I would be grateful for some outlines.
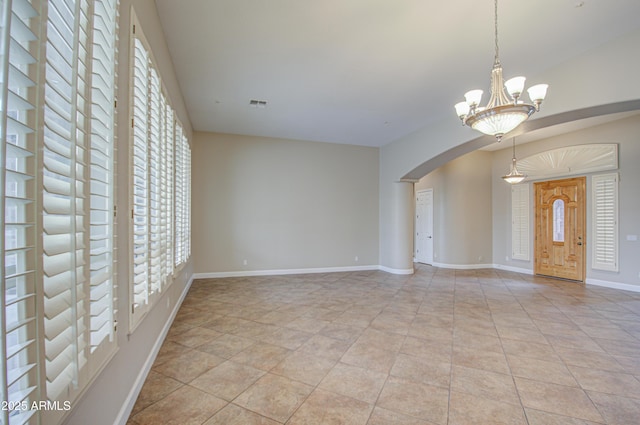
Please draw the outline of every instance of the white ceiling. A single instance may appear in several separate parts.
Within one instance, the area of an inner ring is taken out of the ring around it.
[[[452,125],[460,125],[453,108],[467,90],[479,87],[487,91],[494,53],[493,0],[179,0],[155,0],[180,86],[194,130],[373,146],[382,146],[435,121],[450,119]],[[576,55],[640,27],[640,0],[501,0],[499,6],[500,57],[506,79],[516,75],[534,76]],[[268,101],[266,108],[251,108],[249,103],[251,99]],[[557,101],[550,86],[547,102]],[[527,85],[543,82],[530,78]]]

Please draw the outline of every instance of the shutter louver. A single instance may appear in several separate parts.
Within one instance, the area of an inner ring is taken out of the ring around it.
[[[512,186],[512,259],[529,261],[530,257],[529,216],[529,186],[526,184]]]
[[[618,271],[618,224],[617,220],[618,214],[617,210],[618,206],[618,178],[617,174],[608,174],[604,175],[597,175],[592,177],[593,218],[593,234],[592,269],[611,271]]]
[[[0,104],[0,132],[1,148],[0,155],[3,165],[0,169],[0,189],[4,207],[2,223],[3,244],[1,248],[0,269],[3,283],[0,296],[2,301],[1,322],[3,326],[1,346],[5,364],[0,373],[2,400],[11,403],[30,402],[39,399],[38,335],[36,302],[37,290],[36,269],[38,265],[36,245],[37,241],[36,179],[37,157],[37,141],[34,127],[36,122],[36,84],[32,76],[36,74],[37,59],[31,53],[37,51],[38,38],[29,28],[38,28],[39,14],[27,0],[16,0],[10,3],[2,0],[2,15],[0,23],[0,78],[3,100]],[[5,424],[25,424],[34,415],[34,411],[4,411],[0,412],[1,422]]]

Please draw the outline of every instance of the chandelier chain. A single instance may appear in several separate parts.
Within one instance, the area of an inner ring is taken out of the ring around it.
[[[499,64],[499,54],[498,33],[498,0],[494,0],[494,22],[495,44],[495,54],[494,65]]]

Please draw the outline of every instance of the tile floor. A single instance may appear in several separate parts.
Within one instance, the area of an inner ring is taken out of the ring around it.
[[[198,280],[193,283],[137,400],[128,424],[203,424],[207,425],[346,424],[391,425],[518,424],[541,425],[613,424],[628,425],[640,423],[640,294],[492,270],[455,271],[421,266],[413,276],[397,276],[378,271],[305,275]]]

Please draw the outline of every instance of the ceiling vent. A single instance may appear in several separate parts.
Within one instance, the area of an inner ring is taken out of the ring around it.
[[[249,103],[250,107],[255,108],[266,108],[267,102],[268,101],[261,100],[257,100],[253,99],[249,101]]]

